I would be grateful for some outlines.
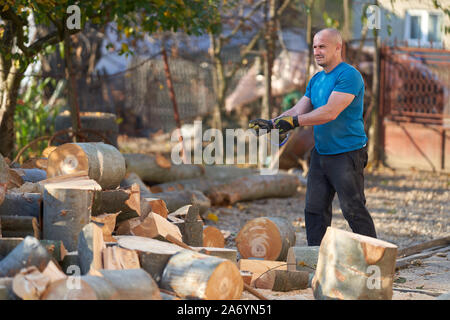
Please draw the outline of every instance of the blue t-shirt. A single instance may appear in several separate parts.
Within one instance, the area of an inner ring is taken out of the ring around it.
[[[327,103],[332,91],[347,93],[355,95],[353,101],[340,113],[336,119],[324,124],[314,126],[314,135],[316,151],[320,154],[332,155],[355,150],[362,148],[367,142],[367,137],[364,130],[363,112],[364,82],[360,72],[352,66],[344,62],[342,62],[328,73],[322,71],[315,74],[310,80],[307,86],[305,94],[310,99],[314,109],[319,108]]]

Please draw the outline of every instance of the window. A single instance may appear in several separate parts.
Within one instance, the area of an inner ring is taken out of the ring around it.
[[[405,40],[407,40],[409,45],[414,46],[419,46],[427,47],[431,46],[436,47],[442,47],[442,14],[438,12],[431,12],[424,10],[408,10],[405,19]]]

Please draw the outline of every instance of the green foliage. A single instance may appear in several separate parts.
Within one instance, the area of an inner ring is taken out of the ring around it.
[[[53,134],[55,119],[61,106],[56,104],[54,105],[46,104],[42,98],[42,93],[46,85],[51,84],[56,85],[56,80],[49,78],[36,80],[34,77],[24,91],[19,95],[19,99],[17,100],[16,111],[14,115],[14,120],[16,143],[16,152],[18,151],[34,139],[47,135]],[[40,155],[47,145],[47,141],[43,140],[34,144],[23,153],[22,158],[28,158]],[[61,89],[61,83],[56,87]],[[57,92],[62,90],[55,90]]]

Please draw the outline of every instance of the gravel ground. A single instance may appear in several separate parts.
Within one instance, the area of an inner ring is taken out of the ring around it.
[[[394,171],[386,168],[376,171],[365,173],[365,191],[368,208],[374,221],[377,232],[378,238],[395,244],[401,248],[417,244],[426,241],[450,235],[450,175],[416,171]],[[304,224],[305,187],[301,186],[295,196],[287,198],[265,199],[245,202],[241,202],[229,207],[213,207],[210,211],[219,217],[218,222],[206,221],[206,223],[231,232],[231,236],[227,240],[227,247],[234,247],[234,238],[246,222],[257,217],[266,216],[280,216],[289,219],[296,229],[297,245],[307,245]],[[338,228],[351,231],[342,214],[337,195],[333,203],[333,215],[332,226]]]

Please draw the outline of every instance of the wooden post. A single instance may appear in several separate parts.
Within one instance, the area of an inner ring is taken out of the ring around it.
[[[388,300],[392,298],[392,286],[396,262],[397,246],[387,242],[334,228],[328,227],[320,247],[317,268],[312,283],[312,287],[315,299],[324,300],[332,299],[369,300],[375,299]]]
[[[46,183],[43,198],[44,205],[43,216],[43,238],[53,240],[62,240],[68,251],[75,251],[77,247],[78,236],[84,225],[88,224],[90,220],[91,212],[95,197],[95,193],[101,191],[100,185],[92,179],[86,179],[82,180],[67,181],[58,183]]]

